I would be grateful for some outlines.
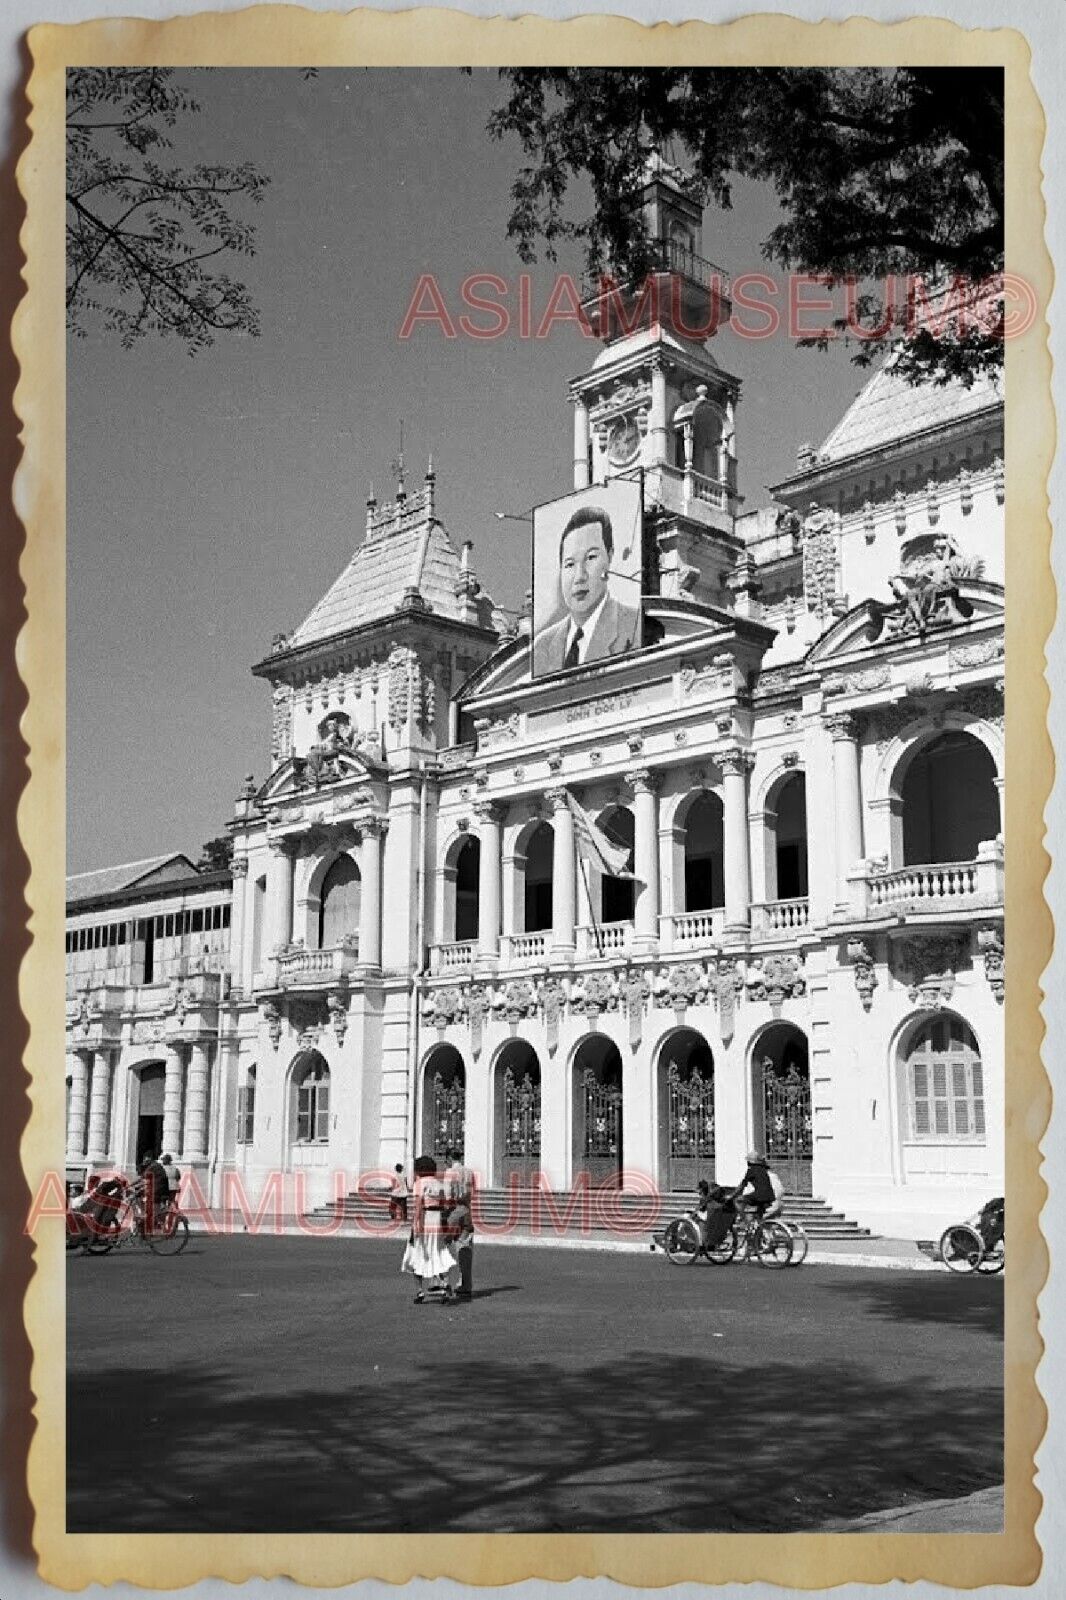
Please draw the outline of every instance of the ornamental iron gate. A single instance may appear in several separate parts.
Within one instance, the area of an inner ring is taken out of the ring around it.
[[[585,1068],[583,1074],[584,1114],[584,1165],[592,1184],[607,1187],[620,1184],[622,1159],[622,1091],[620,1083],[600,1080],[592,1068]]]
[[[456,1071],[446,1077],[439,1070],[434,1073],[431,1084],[432,1154],[439,1164],[462,1164],[464,1157],[465,1111],[465,1081],[462,1071]]]
[[[812,1168],[813,1144],[810,1081],[807,1071],[800,1072],[794,1060],[785,1071],[779,1071],[768,1058],[762,1064],[763,1118],[765,1153],[768,1162],[780,1176],[788,1192],[803,1195],[812,1194]]]
[[[668,1188],[673,1191],[694,1189],[700,1177],[714,1181],[715,1139],[713,1066],[705,1073],[695,1064],[685,1077],[675,1061],[668,1066],[666,1077],[668,1108]]]
[[[501,1178],[505,1185],[514,1174],[527,1179],[539,1172],[541,1148],[541,1089],[539,1071],[535,1077],[527,1070],[519,1080],[509,1066],[502,1076],[502,1095],[503,1141],[501,1163]]]

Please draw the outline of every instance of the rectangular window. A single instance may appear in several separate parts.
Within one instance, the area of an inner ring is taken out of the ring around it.
[[[191,931],[194,933],[202,932],[204,928],[204,914],[203,910],[199,909],[192,912],[192,927]]]
[[[979,1062],[959,1060],[953,1054],[951,1059],[912,1061],[909,1068],[912,1137],[923,1140],[952,1139],[972,1140],[983,1139],[985,1133],[981,1067]]]
[[[249,1144],[253,1143],[254,1124],[255,1083],[250,1083],[238,1088],[237,1131],[237,1144]]]

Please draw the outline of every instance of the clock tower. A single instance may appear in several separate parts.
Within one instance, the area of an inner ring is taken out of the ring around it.
[[[728,276],[702,255],[702,207],[684,171],[657,157],[649,161],[641,200],[653,265],[642,285],[616,285],[604,278],[584,309],[605,344],[590,370],[569,384],[574,414],[574,488],[642,472],[651,564],[645,586],[669,596],[686,596],[716,605],[731,606],[734,599],[726,581],[743,547],[733,528],[739,502],[736,488],[735,411],[741,385],[714,360],[707,343],[730,310]]]

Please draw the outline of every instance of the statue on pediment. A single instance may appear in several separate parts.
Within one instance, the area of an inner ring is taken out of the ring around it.
[[[348,714],[341,712],[330,712],[319,725],[317,741],[310,746],[304,764],[305,779],[317,788],[324,781],[338,778],[355,767],[356,738]]]
[[[959,585],[963,578],[970,575],[967,565],[947,536],[935,540],[932,553],[888,580],[895,601],[892,605],[879,607],[886,637],[897,637],[913,634],[923,637],[931,628],[946,627],[968,620],[972,613],[972,605],[961,596]]]

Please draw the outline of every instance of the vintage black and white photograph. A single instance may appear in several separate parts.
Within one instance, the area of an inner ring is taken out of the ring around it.
[[[66,1149],[66,1523],[69,1533],[999,1533],[1004,1525],[1005,1132],[1013,1103],[1005,1065],[1005,541],[1004,352],[1036,319],[1035,291],[1004,271],[1004,72],[998,67],[76,68],[66,72],[67,612]]]

